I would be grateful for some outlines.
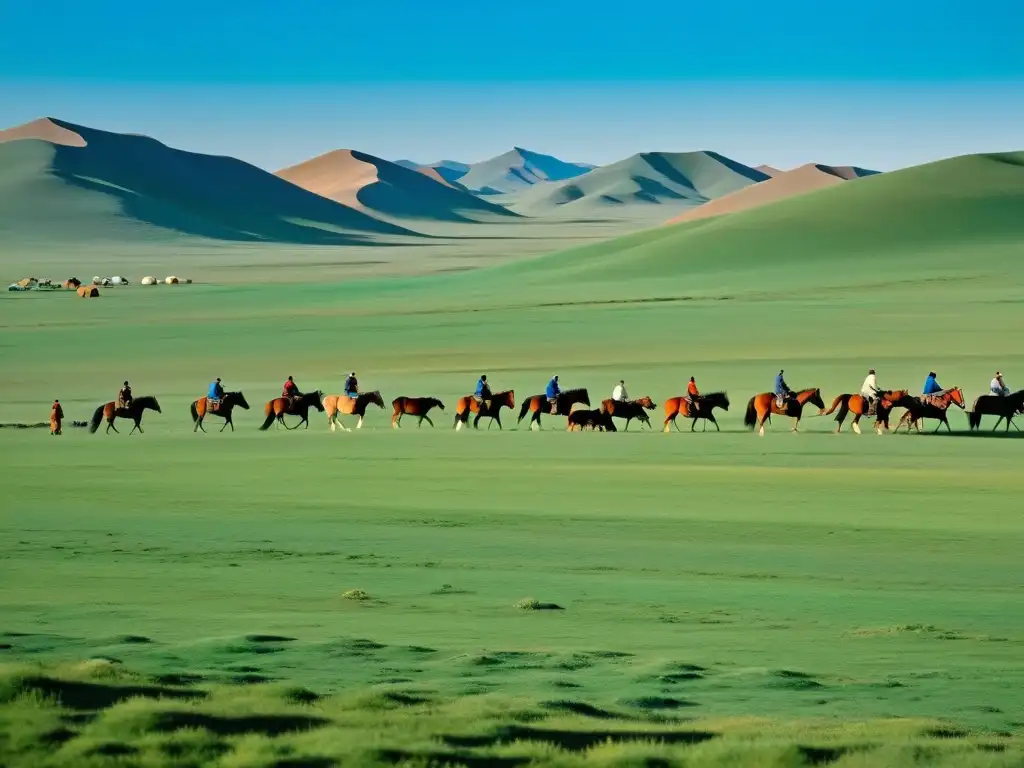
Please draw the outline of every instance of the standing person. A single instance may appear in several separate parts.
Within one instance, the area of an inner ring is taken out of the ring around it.
[[[545,393],[550,409],[550,413],[557,414],[557,398],[561,392],[558,381],[559,378],[557,374],[551,378],[546,387]]]
[[[62,407],[57,399],[55,399],[51,409],[50,419],[51,435],[62,435],[62,420],[64,416]]]
[[[776,398],[777,407],[780,409],[784,408],[787,400],[791,396],[791,391],[784,379],[784,370],[780,370],[775,380],[774,391]]]
[[[302,394],[297,385],[294,381],[292,376],[289,376],[283,386],[282,393],[282,397],[286,398],[290,403],[293,402],[302,395]]]
[[[479,413],[483,414],[489,409],[492,393],[488,383],[486,374],[482,374],[478,380],[473,396],[477,403]]]
[[[999,396],[1006,396],[1010,394],[1010,390],[1002,378],[1001,372],[997,371],[994,378],[990,381],[990,393]]]
[[[937,374],[933,371],[928,374],[923,387],[923,395],[926,396],[935,394],[942,391],[942,387],[937,381]]]
[[[686,401],[692,405],[695,413],[700,410],[700,394],[697,386],[695,382],[695,377],[691,376],[687,386],[687,390]]]
[[[620,382],[613,388],[612,399],[619,402],[624,402],[628,400],[628,395],[625,387],[624,380],[620,380]]]
[[[358,396],[358,382],[354,371],[349,374],[344,383],[344,394],[351,399],[356,399]]]
[[[878,395],[881,390],[878,387],[875,369],[871,368],[862,385],[860,393],[862,397],[866,400],[869,406],[869,411],[876,401]]]
[[[117,400],[119,409],[125,409],[129,408],[133,400],[132,391],[128,381],[125,381],[120,391],[119,391]]]

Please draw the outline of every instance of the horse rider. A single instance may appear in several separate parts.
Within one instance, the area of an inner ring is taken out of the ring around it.
[[[937,374],[933,371],[928,374],[923,387],[923,396],[928,396],[936,394],[943,391],[943,389],[937,381]]]
[[[289,376],[283,386],[282,393],[282,397],[286,398],[289,402],[293,402],[303,395],[295,383],[292,376]]]
[[[486,374],[482,374],[478,380],[475,389],[473,397],[477,403],[480,413],[486,412],[490,406],[490,401],[492,397],[492,393],[488,383]]]
[[[860,393],[868,404],[869,410],[875,403],[881,391],[877,384],[876,374],[875,369],[871,368],[868,373],[862,385]]]
[[[998,370],[990,383],[990,394],[1000,396],[1006,396],[1010,394],[1010,389],[1006,386],[1001,374]]]
[[[777,407],[781,409],[785,407],[787,400],[791,397],[792,392],[784,380],[784,370],[780,370],[775,380],[774,393],[776,397]]]
[[[695,382],[695,377],[691,376],[687,386],[687,393],[685,400],[692,405],[695,413],[700,410],[700,394],[697,386]]]
[[[127,409],[131,404],[133,400],[132,391],[128,381],[125,381],[121,389],[118,394],[118,409]]]
[[[219,377],[209,385],[207,397],[207,406],[211,411],[217,409],[224,397],[225,393]]]
[[[557,414],[557,399],[561,392],[558,381],[559,378],[557,374],[551,378],[546,387],[545,394],[552,414]]]
[[[343,388],[345,396],[355,400],[358,396],[358,382],[354,371],[349,374],[344,383]]]
[[[614,387],[612,395],[612,400],[620,402],[624,402],[628,401],[628,394],[625,385],[624,380],[620,380],[620,382]]]

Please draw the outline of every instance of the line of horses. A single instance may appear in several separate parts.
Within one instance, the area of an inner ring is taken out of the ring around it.
[[[963,391],[958,386],[930,396],[911,396],[907,390],[886,390],[873,401],[855,393],[838,395],[827,410],[819,388],[800,389],[781,402],[774,393],[764,392],[751,397],[744,414],[744,425],[763,436],[772,415],[793,418],[792,432],[797,432],[806,406],[817,406],[819,415],[835,415],[840,433],[846,418],[852,414],[851,430],[861,435],[859,423],[862,417],[875,417],[874,432],[881,434],[890,430],[890,414],[899,407],[905,410],[893,432],[903,427],[921,432],[924,419],[937,419],[936,432],[944,425],[951,432],[946,412],[952,405],[966,411]],[[530,430],[540,430],[542,415],[567,417],[567,430],[618,431],[613,419],[624,419],[626,431],[633,419],[648,427],[652,427],[648,412],[658,407],[649,396],[627,401],[604,400],[593,410],[587,389],[581,388],[563,391],[552,406],[544,394],[531,395],[521,403],[517,424],[529,415]],[[264,404],[263,432],[275,424],[286,429],[308,428],[310,409],[326,414],[330,430],[352,431],[341,421],[341,416],[355,416],[357,429],[362,427],[368,407],[386,408],[379,390],[361,393],[355,398],[316,391],[293,398],[277,397]],[[672,397],[664,403],[663,431],[668,433],[673,425],[680,432],[677,418],[690,419],[693,432],[699,419],[720,429],[714,410],[729,411],[730,402],[726,391],[706,393],[695,402],[684,396]],[[489,418],[488,429],[495,423],[501,429],[501,411],[505,408],[514,411],[516,404],[514,389],[495,393],[483,404],[468,394],[457,401],[453,427],[459,431],[473,415],[473,427],[477,429],[482,418]],[[1007,433],[1016,415],[1024,412],[1024,389],[1006,396],[986,395],[978,397],[968,415],[969,429],[979,429],[983,415],[998,416],[993,432],[1005,421]],[[105,419],[108,429],[118,432],[114,420],[121,418],[135,422],[131,432],[140,431],[144,411],[162,412],[155,396],[136,397],[125,409],[112,401],[97,407],[89,424],[89,431],[94,434]],[[250,409],[243,392],[228,392],[215,406],[204,396],[189,405],[195,431],[206,431],[203,422],[208,415],[224,419],[220,432],[230,426],[234,432],[233,413],[236,408]],[[443,402],[435,397],[399,397],[392,401],[392,428],[399,429],[404,415],[435,426],[428,413],[434,409],[445,410]],[[300,421],[290,428],[283,418],[296,415]]]

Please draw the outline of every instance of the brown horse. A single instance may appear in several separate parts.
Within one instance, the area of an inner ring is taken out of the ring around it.
[[[969,429],[972,431],[980,428],[982,415],[995,415],[999,417],[993,428],[993,432],[997,429],[1002,421],[1006,420],[1006,431],[1008,432],[1011,424],[1020,431],[1018,427],[1013,423],[1013,417],[1021,412],[1024,407],[1024,389],[1008,395],[997,395],[991,394],[979,396],[968,413]]]
[[[577,409],[569,414],[567,420],[567,431],[582,431],[586,429],[613,432],[618,431],[612,420],[612,414],[604,409],[589,410],[585,409]]]
[[[938,432],[943,425],[951,432],[947,417],[947,411],[950,405],[956,405],[964,411],[966,407],[963,394],[961,389],[957,387],[944,390],[935,394],[916,397],[905,395],[895,405],[904,407],[906,411],[893,431],[898,432],[901,426],[907,425],[907,432],[914,428],[921,434],[921,423],[924,418],[936,418],[939,422],[934,432]]]
[[[62,421],[64,417],[64,413],[62,407],[58,401],[55,401],[52,407],[50,417],[50,435],[62,435]]]
[[[634,400],[624,401],[619,401],[608,399],[602,401],[600,411],[610,417],[626,418],[624,431],[628,431],[628,426],[631,420],[635,418],[642,423],[650,427],[650,420],[645,411],[654,409],[656,405],[648,395]]]
[[[317,391],[304,394],[295,399],[283,397],[277,397],[265,404],[264,409],[266,419],[259,429],[263,431],[267,430],[276,419],[278,426],[283,426],[287,429],[296,429],[304,422],[308,430],[308,411],[310,407],[314,407],[320,412],[324,412],[324,406],[322,402],[322,391]],[[295,415],[300,417],[300,422],[294,427],[288,427],[284,420],[284,415]]]
[[[425,419],[433,428],[434,424],[427,414],[432,408],[438,407],[443,411],[445,406],[440,400],[432,397],[421,397],[417,398],[401,396],[392,401],[393,409],[392,424],[393,428],[398,429],[403,415],[418,416],[418,427],[420,427]]]
[[[220,431],[221,433],[229,424],[234,432],[232,411],[235,406],[248,410],[249,406],[242,392],[226,392],[216,407],[211,410],[207,397],[203,397],[193,402],[190,408],[194,424],[194,431],[201,430],[205,432],[202,422],[206,415],[215,415],[223,418],[225,422]]]
[[[703,419],[712,423],[716,426],[716,430],[721,431],[713,412],[716,407],[729,411],[730,401],[725,391],[708,393],[699,396],[696,406],[684,396],[671,398],[664,403],[665,416],[663,432],[668,433],[671,425],[675,426],[677,431],[680,431],[676,422],[678,416],[692,419],[691,432],[695,431],[695,426],[698,419]],[[706,422],[704,427],[706,431]]]
[[[532,413],[530,425],[531,430],[541,428],[541,421],[540,417],[542,413],[552,414],[546,395],[538,394],[527,398],[523,401],[517,423],[521,422],[528,412]],[[578,388],[561,392],[556,399],[554,415],[568,416],[574,404],[580,403],[590,406],[589,396],[585,388]]]
[[[324,405],[327,411],[328,421],[331,431],[335,431],[336,426],[341,427],[342,431],[350,431],[340,420],[340,415],[356,415],[358,419],[356,427],[361,429],[367,407],[372,404],[384,409],[384,403],[380,391],[360,392],[355,399],[344,395],[328,395],[324,400]]]
[[[141,427],[142,416],[145,410],[153,410],[160,413],[161,409],[155,397],[149,396],[143,396],[132,400],[127,408],[118,408],[116,402],[108,402],[98,407],[94,413],[89,425],[89,433],[95,433],[104,418],[107,422],[107,434],[111,429],[118,432],[114,423],[116,417],[133,419],[134,425],[129,435],[137,429],[140,433],[144,432]]]
[[[478,429],[478,424],[481,418],[490,417],[489,428],[495,421],[501,430],[500,411],[503,406],[513,410],[515,406],[515,397],[514,390],[493,393],[489,399],[490,405],[486,408],[471,395],[463,396],[457,402],[454,427],[458,432],[467,422],[470,412],[477,414],[474,420],[473,427]]]
[[[838,426],[835,433],[839,434],[845,419],[850,413],[855,414],[850,426],[856,434],[860,434],[859,421],[864,416],[870,416],[869,402],[864,396],[855,393],[838,395],[834,400],[830,408],[820,415],[831,415],[838,407],[839,413],[835,416]],[[880,435],[885,431],[889,431],[889,417],[898,400],[908,394],[907,390],[888,390],[879,392],[876,402],[874,431]]]
[[[757,428],[760,436],[764,436],[764,423],[770,421],[771,414],[787,416],[794,418],[794,424],[792,432],[797,432],[804,406],[809,402],[824,411],[824,403],[821,397],[820,388],[811,388],[794,392],[780,408],[775,394],[770,392],[758,394],[751,398],[747,407],[744,423],[749,428]]]

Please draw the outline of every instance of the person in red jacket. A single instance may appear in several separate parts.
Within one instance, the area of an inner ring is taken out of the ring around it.
[[[695,382],[695,378],[691,376],[687,388],[687,394],[686,399],[693,407],[694,412],[698,412],[700,409],[700,394]]]
[[[292,376],[289,376],[284,384],[282,392],[282,396],[292,402],[303,395],[295,383]]]

